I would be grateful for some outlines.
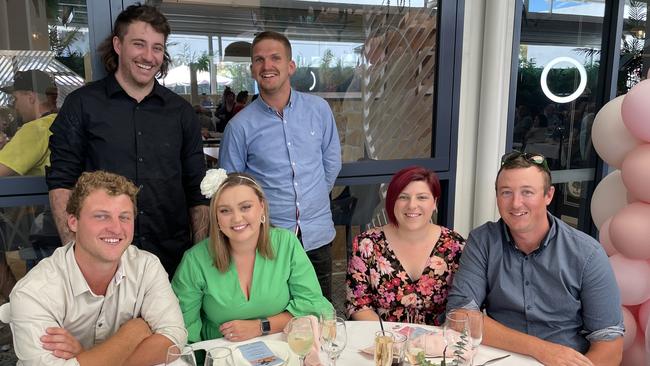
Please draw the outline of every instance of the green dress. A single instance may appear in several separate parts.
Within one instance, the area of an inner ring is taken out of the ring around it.
[[[228,272],[222,273],[214,266],[213,259],[208,250],[209,239],[199,242],[185,253],[172,281],[172,287],[179,300],[188,334],[188,342],[195,342],[223,337],[218,326],[228,321],[268,317],[287,311],[295,316],[310,315],[317,315],[324,309],[333,307],[322,294],[315,272],[304,250],[294,234],[287,230],[273,227],[270,233],[270,241],[276,257],[272,260],[266,259],[257,252],[255,261],[249,299],[247,300],[240,287],[236,268],[232,260]]]

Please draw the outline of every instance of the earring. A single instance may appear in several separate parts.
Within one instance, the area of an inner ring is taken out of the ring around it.
[[[266,219],[265,215],[262,215],[260,220],[262,224],[264,224],[266,220]]]

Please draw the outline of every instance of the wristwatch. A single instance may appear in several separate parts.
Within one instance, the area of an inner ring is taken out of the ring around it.
[[[268,335],[271,329],[271,326],[269,320],[266,318],[261,318],[260,321],[261,322],[260,324],[262,335],[263,336]]]

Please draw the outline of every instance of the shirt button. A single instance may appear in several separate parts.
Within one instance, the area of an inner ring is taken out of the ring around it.
[[[146,241],[146,237],[142,236],[141,239],[141,241]]]
[[[100,329],[103,325],[103,323],[99,323],[98,326]]]
[[[291,146],[291,142],[289,142],[288,141],[287,146]]]
[[[525,257],[525,259],[527,262],[529,258],[527,257]]]
[[[293,167],[294,166],[297,164],[294,162],[291,163]]]
[[[139,214],[141,215],[144,215],[145,212],[141,210],[140,212],[139,210]]]
[[[141,158],[138,158],[139,163],[140,162],[143,162],[143,158],[139,157]]]
[[[285,120],[283,120],[283,123],[286,124],[288,122]]]
[[[525,281],[525,285],[528,286],[529,285],[529,281]]]
[[[144,187],[141,183],[139,186],[140,189],[143,189]]]
[[[525,308],[527,308],[527,310],[531,310],[532,308],[533,307],[529,305]]]
[[[299,206],[299,202],[296,202],[296,206]]]
[[[143,132],[139,131],[136,133],[140,136],[143,134],[141,133]]]
[[[294,182],[294,185],[297,186],[299,184],[296,182]]]

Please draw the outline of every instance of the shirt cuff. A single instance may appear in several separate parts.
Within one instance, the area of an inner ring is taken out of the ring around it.
[[[613,326],[597,330],[589,334],[585,337],[589,342],[604,341],[610,341],[623,336],[624,334],[624,328],[620,326]]]

